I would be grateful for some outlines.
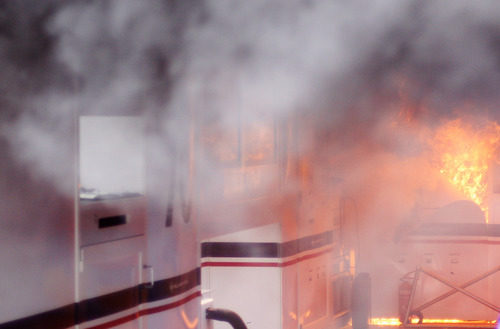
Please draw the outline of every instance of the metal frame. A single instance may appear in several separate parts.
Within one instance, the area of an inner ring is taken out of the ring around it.
[[[412,288],[409,299],[404,321],[402,322],[403,327],[415,326],[417,325],[409,323],[409,317],[411,314],[421,312],[422,310],[431,306],[458,292],[459,292],[481,304],[499,313],[500,313],[500,307],[493,304],[476,295],[475,295],[464,289],[486,278],[499,271],[500,271],[500,265],[464,283],[459,286],[447,280],[434,272],[418,267],[414,273]],[[446,285],[452,289],[442,294],[437,297],[414,308],[412,306],[418,281],[421,273],[423,273]],[[449,324],[447,327],[451,327]]]

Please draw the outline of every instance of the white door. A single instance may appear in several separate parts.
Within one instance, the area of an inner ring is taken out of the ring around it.
[[[91,328],[95,326],[109,324],[114,328],[127,329],[137,329],[142,328],[140,319],[138,315],[138,309],[140,298],[139,286],[142,281],[142,254],[143,236],[104,243],[82,248],[80,255],[79,284],[79,292],[80,300],[78,308],[80,328]]]

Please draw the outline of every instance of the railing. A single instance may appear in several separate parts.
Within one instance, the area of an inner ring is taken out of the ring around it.
[[[412,287],[405,316],[402,322],[403,326],[407,326],[410,325],[410,316],[413,314],[422,314],[421,311],[433,305],[458,292],[493,310],[498,313],[500,312],[500,307],[497,306],[470,292],[464,289],[486,278],[499,271],[500,271],[500,265],[494,268],[460,285],[457,285],[449,281],[437,274],[431,271],[418,267],[414,273]],[[417,307],[413,307],[413,301],[418,281],[421,273],[425,274],[434,279],[446,285],[452,289],[429,301],[424,303]],[[422,316],[420,316],[419,323],[422,323]]]

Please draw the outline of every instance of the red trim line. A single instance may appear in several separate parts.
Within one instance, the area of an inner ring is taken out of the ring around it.
[[[109,322],[88,328],[89,329],[105,329],[112,328],[119,325],[133,320],[143,316],[161,312],[170,309],[183,305],[196,298],[201,296],[201,292],[198,291],[182,299],[175,302],[160,306],[147,309],[141,310],[132,314],[114,320]]]
[[[283,263],[282,265],[283,267],[295,264],[305,260],[311,259],[317,257],[321,255],[329,252],[333,250],[333,246],[332,246],[328,248],[319,252],[302,256],[299,257],[293,260],[288,261]]]
[[[198,291],[176,302],[148,309],[141,310],[140,312],[140,316],[152,314],[157,313],[180,306],[192,300],[193,299],[201,296],[201,293],[202,292]]]
[[[290,266],[305,260],[317,257],[321,255],[329,252],[333,250],[333,246],[321,251],[315,253],[306,255],[284,262],[232,262],[216,261],[218,262],[212,261],[202,262],[200,267],[206,267],[210,266],[215,267],[283,267]]]
[[[211,262],[203,262],[200,267],[209,267],[207,266],[214,267],[281,267],[283,263],[273,262],[213,262],[209,261]]]
[[[413,239],[405,241],[408,243],[437,243],[444,244],[448,243],[453,244],[481,244],[496,245],[500,244],[500,241],[480,240],[438,240],[426,239],[424,240]]]
[[[105,329],[114,327],[119,325],[133,320],[138,318],[139,316],[140,315],[136,312],[127,316],[108,322],[103,324],[88,328],[91,329]]]

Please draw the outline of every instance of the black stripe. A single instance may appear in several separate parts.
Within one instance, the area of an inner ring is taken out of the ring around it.
[[[0,324],[0,329],[64,329],[80,323],[100,318],[130,309],[140,304],[170,298],[186,292],[195,287],[200,285],[201,281],[200,267],[178,276],[158,281],[150,288],[143,284],[101,296],[85,300],[78,303],[69,305],[42,313]]]
[[[75,325],[75,314],[76,304],[72,304],[66,306],[35,315],[1,324],[0,325],[0,329],[28,329],[26,328],[35,329],[62,329]],[[3,302],[8,302],[4,300]]]
[[[292,256],[302,252],[322,247],[329,244],[333,243],[336,238],[333,231],[329,231],[301,238],[281,243],[273,243],[269,242],[261,243],[218,242],[204,242],[201,246],[201,257],[223,257],[246,258],[252,257],[265,258],[283,258]]]
[[[292,256],[299,253],[300,252],[299,245],[299,240],[293,240],[291,241],[285,242],[280,244],[280,256],[284,258],[287,257]]]
[[[201,251],[202,257],[250,257],[273,258],[279,257],[279,244],[275,243],[249,243],[227,242],[204,242],[201,246]]]
[[[109,294],[85,300],[77,304],[77,313],[78,317],[75,323],[80,323],[93,320],[126,310],[134,307],[140,304],[138,287],[126,289]]]
[[[333,231],[328,231],[322,233],[302,238],[298,240],[299,247],[299,252],[307,251],[310,250],[322,247],[329,244],[333,243],[334,240]]]
[[[148,288],[148,286],[144,284],[140,286],[141,294],[141,302],[151,302],[175,296],[185,292],[195,287],[200,285],[201,281],[201,274],[200,267],[187,273],[174,277],[168,279],[162,280],[155,282],[153,288]]]
[[[500,224],[487,224],[461,223],[428,223],[421,226],[410,234],[412,235],[435,236],[475,236],[496,237],[500,237]]]

